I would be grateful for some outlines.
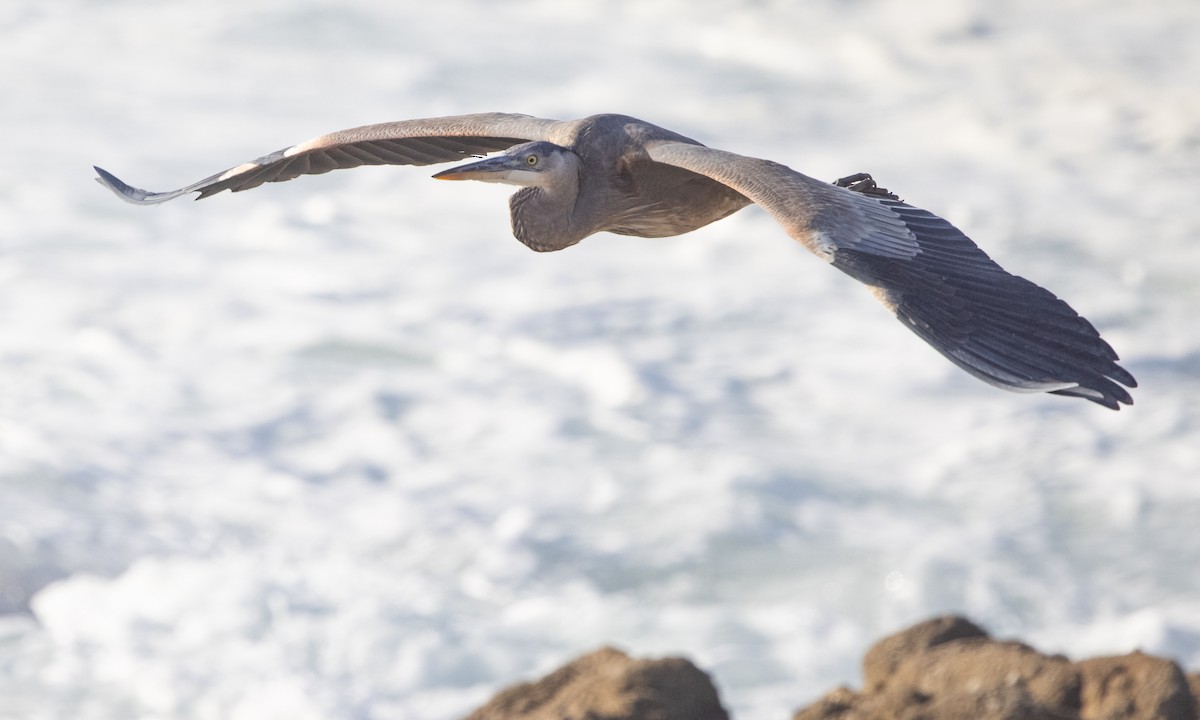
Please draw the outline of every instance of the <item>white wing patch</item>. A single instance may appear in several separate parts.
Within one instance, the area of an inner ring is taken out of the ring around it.
[[[838,246],[827,234],[821,231],[813,231],[810,236],[810,241],[805,244],[813,253],[826,262],[831,263],[834,261]]]
[[[216,178],[216,181],[222,181],[238,175],[255,169],[261,166],[259,163],[253,162],[247,162],[226,171]]]
[[[287,148],[282,154],[282,157],[291,157],[316,148],[322,147],[325,143],[323,136],[322,138],[315,138]]]

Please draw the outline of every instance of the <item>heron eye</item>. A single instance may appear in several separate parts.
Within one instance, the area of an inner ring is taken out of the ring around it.
[[[526,159],[527,164],[531,166],[535,166],[538,162],[538,156],[531,154]]]

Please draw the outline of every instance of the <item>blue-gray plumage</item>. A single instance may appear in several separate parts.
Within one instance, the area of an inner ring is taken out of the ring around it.
[[[227,189],[235,192],[304,175],[363,165],[429,165],[500,151],[504,152],[436,174],[434,178],[506,183],[521,187],[510,199],[513,235],[536,251],[558,251],[600,231],[647,237],[675,236],[714,222],[752,203],[761,206],[809,250],[867,286],[899,320],[963,370],[1000,388],[1022,392],[1047,392],[1084,398],[1113,409],[1133,401],[1123,386],[1137,387],[1133,376],[1117,364],[1118,357],[1090,323],[1046,289],[1005,271],[949,222],[876,188],[867,175],[828,185],[777,163],[709,148],[673,132],[627,116],[605,114],[567,122],[495,113],[384,123],[333,133],[284,149],[174,191],[158,193],[133,188],[98,167],[99,181],[127,202],[154,205],[194,191],[202,198]]]

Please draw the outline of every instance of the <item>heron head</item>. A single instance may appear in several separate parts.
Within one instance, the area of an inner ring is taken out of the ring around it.
[[[511,184],[526,187],[544,187],[554,175],[554,170],[561,168],[566,164],[565,157],[569,150],[549,142],[537,141],[514,146],[501,154],[440,172],[431,177],[446,180],[476,180],[486,182]]]

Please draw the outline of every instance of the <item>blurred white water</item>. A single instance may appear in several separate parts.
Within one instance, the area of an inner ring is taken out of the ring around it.
[[[501,688],[605,642],[645,655],[685,653],[711,672],[737,718],[779,718],[836,683],[857,682],[857,657],[876,636],[939,611],[962,611],[995,631],[1073,655],[1145,649],[1200,667],[1200,324],[1200,204],[1199,6],[1189,0],[1150,3],[809,2],[482,3],[281,2],[195,4],[11,0],[0,9],[0,124],[7,138],[0,173],[0,707],[0,718],[452,718]],[[1098,325],[1140,381],[1135,406],[1118,414],[1068,398],[1003,394],[959,372],[887,316],[860,287],[807,255],[755,208],[689,236],[658,241],[602,235],[561,253],[535,256],[509,236],[504,190],[429,182],[423,168],[364,169],[151,209],[126,207],[89,181],[92,162],[151,189],[168,189],[325,131],[374,121],[490,109],[563,117],[622,111],[720,147],[771,158],[825,179],[865,170],[909,200],[952,219],[1009,269],[1050,287]]]

